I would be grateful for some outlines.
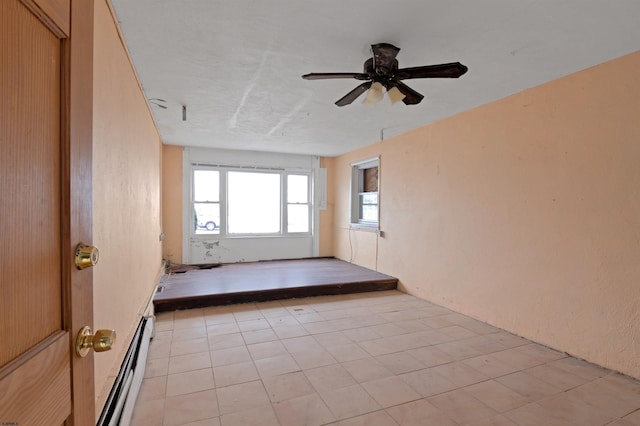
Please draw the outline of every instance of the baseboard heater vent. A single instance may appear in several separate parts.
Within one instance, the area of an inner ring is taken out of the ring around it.
[[[137,328],[136,332],[122,364],[119,373],[113,386],[97,423],[98,426],[126,426],[130,423],[138,393],[144,376],[149,343],[153,333],[154,317],[148,316],[142,318]]]

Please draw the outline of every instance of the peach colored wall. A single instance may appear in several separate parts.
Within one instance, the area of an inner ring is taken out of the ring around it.
[[[379,156],[381,151],[381,144],[374,144],[347,155],[336,158],[333,164],[334,184],[334,222],[333,255],[340,258],[374,270],[379,270],[378,264],[380,244],[380,239],[375,232],[356,228],[350,228],[349,224],[350,218],[350,193],[351,163],[369,159]],[[379,176],[380,186],[380,202],[383,207],[385,194],[382,189],[386,171],[383,158],[381,158]]]
[[[627,374],[640,378],[640,118],[640,51],[560,79],[340,157],[335,160],[336,186],[334,248],[336,256],[367,266],[377,263],[379,271],[398,277],[406,291],[549,346]],[[385,234],[383,238],[352,230],[351,254],[348,239],[349,162],[381,154],[381,227]]]
[[[182,257],[182,163],[183,159],[182,155],[183,149],[179,146],[163,145],[162,152],[162,160],[163,164],[162,177],[162,225],[165,236],[162,255],[164,259],[174,263],[182,263]]]
[[[335,199],[334,194],[335,181],[334,168],[334,159],[332,158],[324,157],[320,159],[320,168],[327,168],[326,195],[326,210],[320,210],[319,219],[319,256],[333,256],[333,231],[334,226],[333,221]]]
[[[100,413],[144,310],[152,295],[161,271],[160,215],[161,141],[125,50],[119,38],[117,28],[105,0],[95,2],[94,103],[93,191],[93,226],[94,244],[100,249],[100,261],[94,268],[94,328],[114,328],[119,336],[113,351],[95,354],[96,416]]]

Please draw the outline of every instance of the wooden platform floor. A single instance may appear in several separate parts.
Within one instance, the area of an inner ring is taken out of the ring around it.
[[[333,258],[313,258],[315,259],[285,260],[229,264],[206,270],[191,270],[184,273],[168,275],[161,285],[161,290],[154,296],[154,305],[156,312],[169,311],[218,305],[274,300],[290,298],[355,293],[396,289],[398,280],[396,278]]]

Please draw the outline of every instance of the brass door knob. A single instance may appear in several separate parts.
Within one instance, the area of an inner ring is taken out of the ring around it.
[[[99,256],[99,252],[97,248],[93,246],[81,243],[77,245],[75,252],[75,259],[74,257],[75,264],[78,269],[83,269],[94,266],[98,263]]]
[[[105,329],[100,329],[93,333],[90,327],[86,326],[79,331],[76,341],[76,354],[81,357],[85,357],[92,348],[96,352],[104,352],[112,349],[112,345],[116,342],[116,334],[115,330]]]

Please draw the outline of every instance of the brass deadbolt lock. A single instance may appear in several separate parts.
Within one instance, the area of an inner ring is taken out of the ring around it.
[[[76,341],[75,349],[78,356],[85,357],[92,348],[96,352],[104,352],[112,349],[112,345],[116,342],[116,334],[115,330],[105,329],[100,329],[93,333],[90,327],[86,326],[79,331]]]
[[[98,263],[99,256],[99,252],[97,248],[93,246],[80,243],[77,246],[75,252],[75,264],[78,269],[83,269],[94,266]]]

